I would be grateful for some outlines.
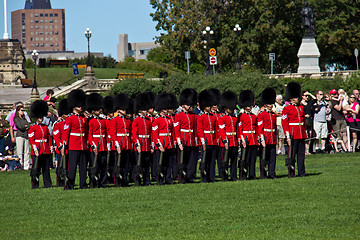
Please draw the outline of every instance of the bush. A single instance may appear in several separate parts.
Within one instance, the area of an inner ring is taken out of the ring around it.
[[[25,68],[34,68],[34,63],[32,59],[31,58],[27,58],[29,59],[26,59],[25,66]]]
[[[151,62],[146,60],[130,61],[130,58],[126,58],[125,61],[121,62],[116,65],[117,68],[135,70],[137,71],[149,73],[155,76],[159,76],[160,72],[168,72],[169,75],[174,74],[175,72],[172,65],[168,64],[160,64],[155,62]]]

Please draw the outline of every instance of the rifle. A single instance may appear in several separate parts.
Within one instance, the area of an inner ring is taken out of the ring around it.
[[[41,174],[42,173],[38,170],[39,162],[39,156],[36,156],[35,159],[34,165],[31,170],[30,173],[31,178],[32,188],[35,188],[34,184],[38,185],[39,183],[39,177]],[[38,150],[40,156],[40,146],[41,146],[39,143],[39,147]]]
[[[113,166],[110,166],[110,158],[111,152],[111,148],[110,146],[110,150],[107,151],[107,155],[106,166],[106,173],[108,178],[110,178],[112,174],[113,168]]]
[[[180,157],[178,169],[179,175],[179,183],[183,183],[183,179],[184,181],[186,177],[186,172],[184,170],[184,166],[183,162],[184,156],[184,150],[180,151]],[[182,143],[184,144],[184,136],[183,139]],[[184,148],[184,145],[183,146]]]
[[[246,180],[247,173],[248,171],[248,167],[247,165],[245,151],[246,153],[246,146],[248,145],[245,145],[245,147],[242,147],[242,145],[240,141],[241,147],[240,145],[241,151],[241,153],[239,167],[239,177],[242,181],[244,179]],[[249,136],[247,134],[245,141],[246,144]]]
[[[98,143],[97,149],[98,153],[96,154],[95,155],[93,165],[94,166],[90,167],[90,188],[92,188],[96,187],[98,179],[98,175],[97,166],[96,168],[97,164],[98,158],[102,137],[100,137],[100,139]]]
[[[206,180],[206,175],[207,175],[205,167],[206,155],[207,149],[208,137],[205,142],[205,150],[203,152],[202,158],[200,163],[200,167],[202,180],[204,183]]]
[[[286,163],[288,167],[288,178],[294,177],[291,175],[294,175],[295,171],[295,163],[293,157],[293,137],[291,134],[290,139],[291,145],[289,146],[288,147],[286,162]]]
[[[164,180],[164,175],[163,162],[163,158],[164,152],[161,152],[160,150],[159,164],[158,162],[157,171],[157,184],[160,185],[161,183],[160,179],[161,180]],[[163,147],[165,151],[165,137],[163,141]]]
[[[267,171],[265,159],[266,146],[265,144],[265,147],[261,147],[261,141],[259,138],[260,148],[258,149],[261,149],[260,160],[260,171],[261,179],[263,179],[267,177]],[[266,138],[264,140],[266,143]]]
[[[141,139],[140,148],[141,150],[139,154],[138,152],[138,156],[136,168],[136,173],[135,186],[139,186],[141,185],[141,181],[143,178],[142,170],[141,165],[142,149],[142,141]]]
[[[225,150],[225,154],[224,159],[222,163],[222,181],[224,181],[228,179],[228,160],[229,148]]]
[[[60,185],[60,181],[63,181],[62,176],[63,168],[62,170],[63,164],[64,159],[62,155],[61,156],[61,157],[58,165],[56,169],[56,178],[57,176],[56,186],[59,187]]]
[[[115,179],[118,180],[118,179],[122,180],[123,178],[123,176],[121,174],[121,168],[120,170],[121,162],[121,150],[120,152],[117,157],[117,160],[116,165],[114,171]],[[115,181],[115,187],[118,187],[119,185],[118,181]],[[121,140],[120,147],[120,149],[122,149],[122,141],[124,140]]]

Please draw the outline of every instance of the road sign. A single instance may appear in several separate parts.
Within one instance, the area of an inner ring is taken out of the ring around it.
[[[355,48],[354,53],[355,57],[359,57],[358,56],[359,53],[357,48]]]
[[[269,53],[269,59],[270,61],[274,61],[275,59],[275,53]]]
[[[77,63],[74,63],[72,64],[74,75],[77,75],[75,76],[79,75],[79,72]]]
[[[209,55],[212,56],[216,56],[216,50],[213,48],[212,47],[209,51]]]
[[[190,59],[190,51],[185,51],[185,58],[186,60]]]
[[[211,65],[216,65],[217,63],[217,57],[216,56],[212,56],[209,58],[210,64]]]

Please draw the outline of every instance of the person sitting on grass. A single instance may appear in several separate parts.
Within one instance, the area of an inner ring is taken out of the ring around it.
[[[8,168],[8,166],[5,161],[2,154],[0,152],[0,172],[6,171]]]
[[[20,170],[21,169],[20,158],[18,155],[14,155],[14,149],[7,146],[6,149],[6,156],[3,157],[3,161],[7,161],[6,162],[8,166],[8,171]]]
[[[336,153],[342,152],[346,152],[346,147],[343,141],[344,140],[339,139],[336,134],[332,133],[330,135],[330,144],[331,142],[334,146]],[[339,151],[338,144],[341,144],[341,148]]]

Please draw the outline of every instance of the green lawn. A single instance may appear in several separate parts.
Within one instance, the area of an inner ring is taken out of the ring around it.
[[[29,172],[0,172],[0,192],[3,204],[0,213],[1,224],[0,233],[1,239],[359,239],[360,233],[360,154],[315,155],[305,158],[308,177],[288,179],[283,156],[278,157],[277,172],[279,178],[275,180],[265,180],[230,182],[220,182],[204,184],[117,188],[65,191],[59,188],[31,190]],[[53,182],[55,179],[55,171],[52,170]]]
[[[72,68],[54,67],[52,68],[37,68],[36,76],[38,85],[40,87],[54,87],[60,85],[65,85],[63,86],[69,85],[65,81],[71,80],[70,84],[75,81]],[[129,70],[125,69],[109,68],[94,68],[95,76],[99,79],[115,79],[118,73],[137,73],[138,71]],[[29,79],[34,79],[34,68],[29,68],[31,69],[26,69]],[[84,69],[79,69],[79,78],[81,79],[84,75]],[[149,78],[155,77],[151,75],[146,73],[144,77]]]

